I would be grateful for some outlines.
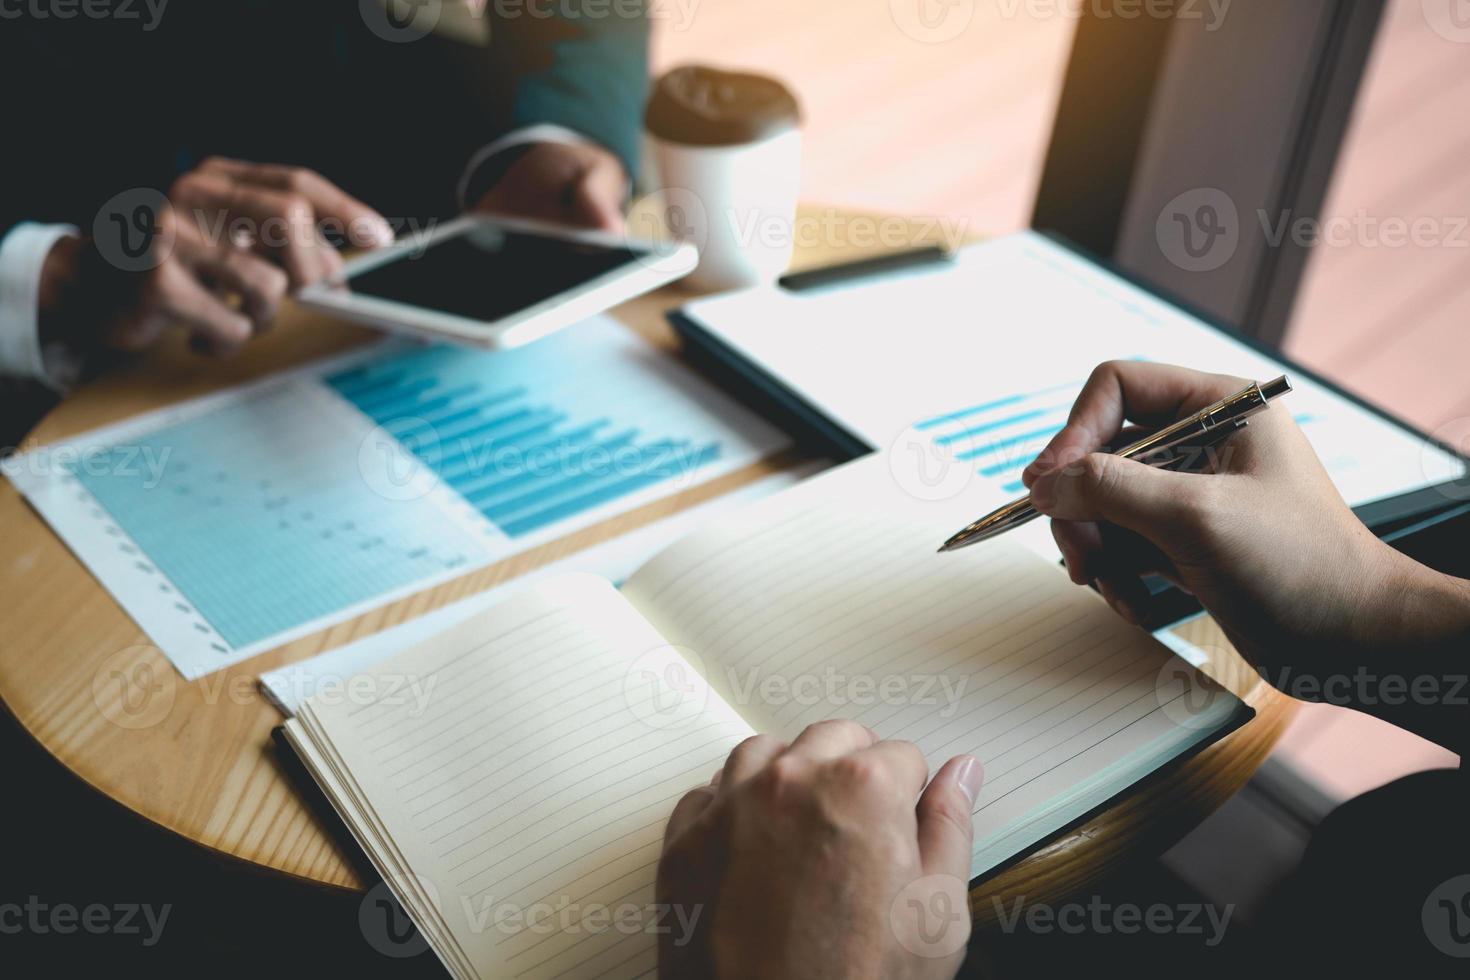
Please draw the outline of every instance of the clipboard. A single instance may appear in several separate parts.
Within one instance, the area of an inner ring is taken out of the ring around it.
[[[1401,550],[1426,552],[1425,540],[1445,531],[1446,526],[1462,520],[1470,533],[1470,457],[1254,338],[1119,269],[1057,234],[1022,233],[1061,249],[1072,256],[1263,357],[1293,379],[1310,382],[1407,437],[1460,462],[1461,475],[1445,480],[1426,480],[1421,486],[1353,506],[1354,512],[1372,532]],[[702,320],[698,303],[666,314],[690,360],[725,387],[793,434],[805,446],[843,460],[866,455],[883,448],[743,349],[720,328]],[[1148,583],[1156,599],[1149,625],[1152,629],[1172,624],[1200,611],[1196,600],[1161,579]],[[864,282],[853,282],[827,293],[862,287]],[[1448,555],[1437,555],[1441,566]]]

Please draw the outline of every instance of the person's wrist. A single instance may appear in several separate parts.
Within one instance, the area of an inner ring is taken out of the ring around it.
[[[498,151],[481,163],[470,176],[465,185],[464,201],[470,211],[482,211],[490,209],[491,194],[510,169],[525,156],[540,144],[532,142],[510,145]]]
[[[43,349],[59,344],[92,367],[96,367],[109,355],[108,329],[138,303],[139,279],[135,274],[119,269],[102,255],[93,239],[72,237],[59,242],[48,257],[43,270],[37,321],[39,339]]]
[[[1385,560],[1392,564],[1386,580],[1390,585],[1385,591],[1386,621],[1393,624],[1391,635],[1383,638],[1383,645],[1400,650],[1427,651],[1470,639],[1470,582],[1437,571],[1379,542],[1390,557]]]
[[[1337,673],[1353,671],[1346,706],[1369,713],[1463,754],[1467,747],[1467,723],[1463,697],[1467,667],[1464,652],[1470,637],[1470,582],[1436,571],[1379,542],[1383,551],[1381,571],[1365,569],[1364,575],[1378,575],[1375,600],[1354,617],[1354,635],[1350,637],[1351,662],[1341,664]]]
[[[86,242],[77,236],[67,236],[58,240],[49,252],[43,264],[37,294],[37,326],[39,339],[43,349],[57,343],[72,345],[80,319],[77,309],[83,292],[81,282]]]

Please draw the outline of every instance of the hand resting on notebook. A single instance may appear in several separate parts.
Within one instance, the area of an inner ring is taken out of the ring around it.
[[[741,742],[709,786],[691,792],[680,801],[668,825],[658,879],[659,903],[703,909],[692,943],[662,937],[659,975],[663,978],[759,977],[771,979],[950,978],[961,965],[970,928],[966,891],[971,859],[972,805],[984,778],[979,764],[969,755],[951,759],[929,782],[927,764],[912,743],[879,741],[872,731],[851,721],[826,721],[807,727],[790,746],[767,734]]]
[[[1215,452],[1208,473],[1165,471],[1096,451],[1118,443],[1125,423],[1157,428],[1240,389],[1247,381],[1159,364],[1112,361],[1096,369],[1077,400],[1067,425],[1023,475],[1037,509],[1053,518],[1053,531],[1075,583],[1093,583],[1121,616],[1136,621],[1147,594],[1139,575],[1158,571],[1197,596],[1242,653],[1289,693],[1305,698],[1331,695],[1322,684],[1294,685],[1303,675],[1317,682],[1379,664],[1404,675],[1439,675],[1464,656],[1453,649],[1470,636],[1470,585],[1412,561],[1374,537],[1343,502],[1307,440],[1287,411],[1267,411]],[[1358,698],[1355,705],[1442,741],[1465,721],[1448,716],[1444,705],[1388,705],[1385,698]]]

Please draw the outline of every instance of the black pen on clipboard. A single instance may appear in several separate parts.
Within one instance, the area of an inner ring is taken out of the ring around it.
[[[778,280],[778,284],[787,291],[798,292],[851,284],[869,278],[936,265],[951,264],[955,258],[955,252],[941,246],[929,246],[785,275]]]

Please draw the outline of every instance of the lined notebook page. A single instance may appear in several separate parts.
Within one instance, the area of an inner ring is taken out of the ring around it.
[[[325,705],[309,700],[301,718],[340,758],[326,763],[346,785],[338,788],[360,809],[361,836],[380,866],[421,907],[409,909],[432,932],[450,939],[446,961],[460,975],[512,978],[643,976],[655,967],[654,880],[665,822],[679,796],[707,780],[751,728],[717,699],[691,696],[690,673],[666,643],[607,582],[581,575],[557,581],[491,610],[390,663],[374,677],[410,677],[431,694],[421,710],[414,702]]]
[[[964,520],[898,492],[880,457],[870,457],[757,505],[734,521],[686,539],[649,563],[624,586],[624,592],[668,640],[697,652],[712,687],[756,729],[791,739],[812,721],[839,716],[861,721],[884,737],[914,741],[935,769],[954,754],[973,753],[983,762],[988,778],[976,805],[977,851],[1059,806],[1160,740],[1180,740],[1178,692],[1159,682],[1171,654],[1148,634],[1125,623],[1090,591],[1076,587],[1053,565],[1003,538],[956,554],[936,555],[935,548]],[[1186,737],[1207,726],[1187,717]]]

